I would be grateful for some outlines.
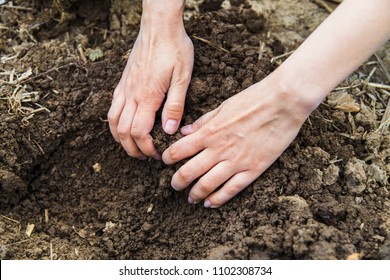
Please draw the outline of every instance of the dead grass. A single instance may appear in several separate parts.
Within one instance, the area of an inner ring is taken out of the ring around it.
[[[382,133],[389,131],[390,123],[390,74],[385,64],[379,56],[376,53],[374,56],[375,60],[370,61],[366,63],[359,69],[353,73],[342,83],[338,86],[330,96],[327,101],[321,104],[332,107],[336,110],[340,110],[349,113],[359,112],[360,107],[355,98],[360,98],[361,100],[366,100],[370,101],[369,107],[373,110],[378,117],[378,131]],[[271,59],[271,63],[277,66],[281,65],[294,51],[290,51],[278,56],[272,57]],[[368,98],[361,98],[363,94]],[[375,77],[376,82],[373,81]]]
[[[217,45],[210,41],[206,39],[200,37],[196,35],[192,35],[191,37],[204,43],[210,46],[215,49],[223,52],[229,53],[231,52],[222,47]]]
[[[42,112],[50,112],[49,110],[39,103],[41,96],[40,92],[29,89],[31,88],[25,83],[33,74],[31,68],[28,68],[25,72],[21,73],[17,73],[15,69],[11,71],[0,69],[0,101],[7,103],[8,110],[8,114],[13,115],[18,115],[22,116],[22,125],[28,125],[30,120],[34,117],[35,114]],[[11,61],[17,58],[16,56],[15,58],[6,60]],[[4,64],[2,62],[2,67],[3,69]]]

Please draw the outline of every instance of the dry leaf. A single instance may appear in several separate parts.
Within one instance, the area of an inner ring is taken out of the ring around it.
[[[335,92],[333,93],[332,93],[328,100],[328,104],[335,109],[338,110],[345,112],[359,112],[361,108],[360,107],[360,106],[349,93],[345,92]]]
[[[104,55],[103,51],[101,49],[97,48],[96,49],[88,50],[89,56],[88,54],[89,59],[93,62],[103,57]]]

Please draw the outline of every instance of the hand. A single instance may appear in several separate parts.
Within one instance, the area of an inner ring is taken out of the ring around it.
[[[196,204],[205,198],[204,207],[218,207],[232,198],[251,183],[259,176],[275,161],[294,139],[303,123],[314,107],[306,105],[298,95],[279,89],[274,75],[271,75],[261,82],[232,97],[223,103],[216,109],[203,116],[191,125],[183,127],[180,131],[186,136],[169,147],[163,154],[163,161],[167,164],[172,164],[189,157],[194,156],[191,160],[181,167],[174,175],[171,182],[173,189],[182,190],[188,187],[194,180],[199,179],[190,191],[188,201]],[[215,191],[220,185],[224,185],[220,190]]]
[[[144,159],[148,156],[161,160],[161,155],[157,152],[150,134],[155,122],[155,114],[161,106],[167,93],[167,98],[162,113],[162,121],[165,132],[171,134],[176,132],[183,114],[185,97],[191,76],[194,56],[192,43],[184,29],[181,12],[176,13],[173,17],[167,11],[163,14],[144,11],[140,32],[132,50],[121,79],[115,90],[111,107],[108,114],[108,119],[111,132],[116,141],[120,143],[129,155],[137,158]],[[162,2],[154,3],[154,9]]]

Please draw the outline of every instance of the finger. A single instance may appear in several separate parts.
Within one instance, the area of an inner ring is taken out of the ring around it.
[[[171,184],[174,189],[178,191],[182,190],[186,188],[197,178],[201,176],[207,172],[217,164],[215,158],[206,150],[196,156],[184,165],[173,175]]]
[[[181,133],[184,135],[188,135],[193,133],[197,131],[203,126],[218,113],[218,109],[215,109],[205,114],[197,120],[192,124],[184,126],[181,129]]]
[[[153,129],[155,118],[155,110],[151,109],[144,105],[139,104],[138,106],[131,125],[131,135],[139,149],[146,155],[154,158],[160,161],[161,156],[158,152],[154,146],[152,137],[150,135],[151,130]]]
[[[124,95],[119,93],[119,85],[115,90],[113,100],[107,116],[111,133],[116,141],[119,143],[120,141],[119,136],[117,130],[118,123],[123,109],[125,105],[125,99]]]
[[[183,115],[186,94],[190,80],[191,75],[191,71],[183,73],[183,71],[177,70],[181,68],[175,68],[173,72],[169,90],[167,95],[167,99],[164,105],[162,116],[162,123],[164,130],[167,134],[174,134],[177,130]]]
[[[204,149],[204,138],[201,133],[197,133],[182,138],[173,144],[167,149],[163,152],[162,159],[164,163],[168,165],[173,164],[196,154]]]
[[[245,171],[235,175],[227,182],[225,184],[221,189],[214,193],[209,196],[204,202],[204,206],[208,208],[215,208],[219,207],[237,195],[241,191],[249,185],[259,176],[259,172],[255,171]]]
[[[117,129],[118,136],[121,144],[129,156],[139,158],[146,157],[139,149],[135,142],[131,136],[131,127],[133,119],[137,106],[134,101],[128,101],[124,107],[121,114],[118,124]]]
[[[199,179],[197,183],[193,186],[189,194],[188,200],[190,204],[196,203],[202,200],[208,196],[216,189],[230,178],[234,173],[234,168],[225,161],[219,163],[203,176]]]

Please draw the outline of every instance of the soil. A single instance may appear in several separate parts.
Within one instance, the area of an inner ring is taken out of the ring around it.
[[[94,1],[57,1],[57,6],[51,1],[13,1],[15,5],[30,8],[22,10],[0,6],[1,91],[0,96],[0,259],[346,259],[351,256],[367,259],[390,259],[390,186],[389,182],[390,132],[379,127],[390,97],[379,90],[354,86],[378,64],[367,63],[342,84],[360,110],[345,112],[350,104],[340,104],[335,93],[321,104],[304,124],[298,137],[278,160],[257,180],[229,203],[218,209],[209,209],[187,203],[187,191],[177,193],[170,186],[170,178],[179,166],[167,166],[156,160],[140,161],[129,157],[111,137],[106,119],[113,91],[120,78],[128,53],[137,35],[141,8],[134,0],[120,1],[102,1],[102,5],[94,5]],[[287,1],[261,1],[256,7],[245,1],[212,1],[198,5],[189,2],[187,13],[192,15],[185,26],[195,45],[195,65],[187,100],[183,124],[192,122],[231,96],[263,78],[281,62],[270,63],[270,58],[295,48],[325,16],[326,12],[309,1],[300,1],[297,10]],[[163,133],[158,118],[153,134],[158,149],[163,150],[181,135],[169,137]],[[388,84],[384,71],[377,70],[371,78],[373,82]],[[275,22],[271,8],[292,14]],[[287,31],[295,25],[295,35],[296,41],[285,42]],[[379,53],[387,67],[390,48],[386,47]],[[35,228],[27,234],[25,230],[33,224]],[[303,11],[311,11],[303,21]],[[21,103],[10,103],[17,98]],[[46,109],[30,113],[42,107]]]

